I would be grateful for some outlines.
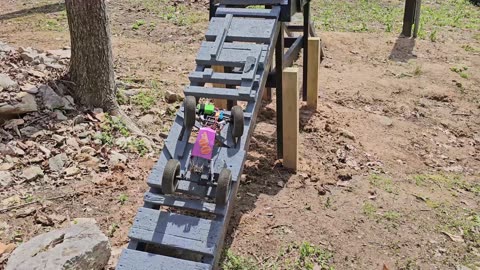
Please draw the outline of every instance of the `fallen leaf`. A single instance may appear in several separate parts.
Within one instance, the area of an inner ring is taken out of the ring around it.
[[[16,247],[16,245],[12,243],[11,243],[7,245],[4,244],[0,242],[0,257],[3,254],[7,254],[12,252]]]
[[[383,268],[382,270],[389,270],[389,269],[384,263]]]

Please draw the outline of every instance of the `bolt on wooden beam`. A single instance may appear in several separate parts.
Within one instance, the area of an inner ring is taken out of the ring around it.
[[[310,37],[308,40],[308,46],[309,50],[308,63],[307,62],[308,67],[307,82],[308,80],[307,87],[307,107],[312,109],[317,110],[317,106],[319,83],[319,77],[320,55],[320,37]]]
[[[298,82],[299,78],[298,73],[298,68],[289,67],[284,69],[283,73],[282,88],[282,96],[283,102],[282,106],[283,116],[283,166],[287,168],[296,170],[298,166],[299,119],[299,95]]]

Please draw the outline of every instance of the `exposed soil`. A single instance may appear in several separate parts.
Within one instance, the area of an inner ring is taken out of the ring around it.
[[[464,269],[480,267],[480,77],[480,52],[464,50],[462,44],[480,48],[480,41],[473,36],[479,31],[443,31],[440,41],[420,40],[414,41],[396,37],[394,33],[350,33],[330,32],[320,33],[326,56],[320,71],[319,107],[317,112],[301,109],[300,152],[300,169],[296,174],[284,169],[276,159],[275,101],[264,105],[256,127],[225,246],[236,254],[252,258],[258,267],[268,269],[272,259],[279,260],[278,266],[282,267],[280,251],[293,243],[309,242],[331,252],[334,258],[329,262],[337,269]],[[111,0],[109,4],[112,22],[116,74],[120,79],[139,81],[145,91],[181,91],[194,67],[194,60],[207,23],[205,3],[190,3],[192,7],[204,12],[205,18],[194,25],[178,26],[127,0]],[[42,211],[66,214],[69,219],[79,217],[94,217],[109,236],[114,250],[111,265],[113,270],[116,257],[128,241],[127,233],[147,188],[145,181],[155,158],[137,158],[128,164],[129,173],[110,171],[94,181],[78,180],[61,187],[43,186],[32,194],[39,197],[76,192],[73,196],[42,206]],[[65,20],[59,19],[60,31],[42,28],[45,18],[60,18],[62,8],[55,6],[43,9],[38,13],[18,13],[15,17],[5,14],[45,5],[45,1],[8,0],[0,12],[0,40],[12,45],[54,50],[68,45],[68,32],[64,25]],[[0,229],[0,243],[26,241],[37,234],[52,229],[35,223],[34,216],[15,218],[17,213],[0,213],[0,222],[8,225],[8,231]],[[145,128],[147,133],[154,136],[167,131],[171,119],[166,112],[179,104],[169,105],[160,97],[153,108],[142,111],[135,103],[123,106],[136,120],[147,114],[153,114],[159,119]],[[134,31],[131,26],[139,19],[156,24],[152,31],[144,27]],[[23,191],[8,190],[1,194],[0,201]],[[468,67],[465,78],[450,69]],[[122,193],[130,198],[122,205],[117,200]],[[60,227],[67,223],[58,223],[53,227]]]

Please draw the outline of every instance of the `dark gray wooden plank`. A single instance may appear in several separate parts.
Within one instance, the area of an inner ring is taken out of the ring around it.
[[[219,2],[220,4],[229,5],[238,5],[242,6],[247,5],[272,5],[277,4],[286,5],[288,4],[288,0],[220,0]]]
[[[144,196],[144,201],[156,205],[160,205],[178,208],[182,209],[191,210],[219,215],[224,215],[225,207],[221,205],[217,205],[213,203],[209,203],[202,200],[195,199],[181,198],[175,196],[158,194],[151,192],[147,192]]]
[[[216,12],[216,16],[218,17],[223,16],[230,14],[234,15],[236,17],[250,17],[273,18],[278,18],[280,12],[280,8],[279,6],[275,6],[271,9],[262,9],[240,8],[233,8],[221,7],[217,8]]]
[[[247,42],[252,42],[269,44],[273,35],[273,31],[275,27],[276,19],[247,18],[234,17],[226,36],[225,41],[230,42],[236,41]],[[207,41],[214,41],[223,27],[225,19],[224,17],[213,17],[205,35]]]
[[[202,42],[202,44],[196,58],[197,65],[212,66],[214,65],[217,66],[238,67],[243,68],[246,60],[252,50],[254,51],[258,50],[261,51],[259,61],[259,67],[263,67],[268,49],[267,45],[254,44],[246,43],[224,43],[222,50],[218,56],[214,59],[212,58],[210,52],[215,43],[211,42]]]
[[[192,72],[189,76],[190,82],[214,83],[216,83],[230,85],[234,85],[236,86],[241,84],[242,80],[242,74],[234,73],[226,73],[214,72],[211,74],[207,74],[209,73],[194,71],[196,72]]]
[[[129,234],[129,238],[143,242],[155,244],[161,246],[166,246],[182,250],[213,256],[215,253],[218,237],[221,232],[222,222],[195,217],[172,213],[146,208],[140,208],[135,219]]]
[[[235,100],[247,101],[255,99],[249,93],[246,95],[242,95],[242,92],[236,89],[226,88],[202,87],[196,86],[188,86],[184,91],[185,96],[189,95],[198,97],[224,99]]]
[[[145,269],[154,270],[170,270],[174,269],[181,270],[187,269],[192,270],[211,270],[212,266],[208,264],[184,260],[176,258],[160,255],[134,250],[129,249],[125,249],[122,253],[119,259],[116,269],[119,270],[147,270]]]

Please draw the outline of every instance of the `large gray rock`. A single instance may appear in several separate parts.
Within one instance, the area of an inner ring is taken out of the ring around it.
[[[11,255],[7,264],[5,270],[45,270],[49,269],[56,270],[66,269],[89,270],[99,270],[104,268],[108,261],[111,253],[111,248],[108,239],[100,230],[93,220],[89,219],[82,219],[76,224],[66,228],[49,232],[35,237],[19,246]]]
[[[14,51],[14,48],[2,42],[0,42],[0,52],[7,53],[11,53],[9,52]]]
[[[25,92],[21,92],[16,96],[22,100],[19,103],[15,104],[10,104],[0,105],[0,115],[11,115],[22,114],[30,112],[34,112],[38,110],[37,104],[34,96]]]
[[[42,85],[39,87],[39,91],[42,97],[44,105],[47,109],[53,110],[55,109],[68,107],[69,105],[64,98],[57,94],[52,88],[47,85]]]
[[[10,172],[6,171],[0,171],[0,187],[5,187],[9,185],[13,180],[13,178]]]
[[[59,172],[63,170],[65,163],[68,159],[66,154],[64,153],[62,153],[50,158],[48,161],[49,166],[50,170]]]
[[[19,85],[14,81],[6,74],[4,74],[0,73],[0,91],[3,89],[12,89],[17,87]]]

